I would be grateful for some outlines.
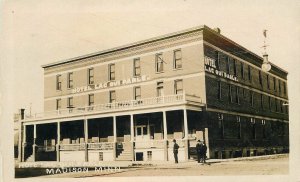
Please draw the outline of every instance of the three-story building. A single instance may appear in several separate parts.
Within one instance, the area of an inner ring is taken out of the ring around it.
[[[263,62],[262,58],[206,26],[201,26],[91,54],[49,64],[42,66],[44,70],[44,111],[21,121],[21,131],[19,149],[21,161],[101,161],[124,160],[148,161],[153,160],[173,160],[172,142],[175,138],[179,146],[179,161],[187,160],[194,157],[196,141],[203,140],[208,147],[208,158],[226,158],[269,154],[288,151],[288,108],[284,103],[288,103],[287,88],[287,72],[272,64],[272,70],[267,73],[262,71],[261,66]]]

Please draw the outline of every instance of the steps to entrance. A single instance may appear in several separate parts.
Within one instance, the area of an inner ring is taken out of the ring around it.
[[[30,155],[26,160],[26,162],[34,162],[34,158],[33,155]]]
[[[132,161],[132,153],[131,144],[129,143],[121,143],[123,144],[122,149],[118,154],[117,152],[117,155],[116,160],[119,161]]]

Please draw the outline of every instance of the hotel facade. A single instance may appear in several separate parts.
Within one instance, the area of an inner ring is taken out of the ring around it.
[[[195,158],[196,154],[195,149],[197,139],[204,141],[208,147],[207,158],[222,158],[243,157],[288,152],[289,148],[289,134],[287,80],[287,72],[273,64],[270,72],[263,72],[261,68],[264,59],[222,35],[220,31],[211,29],[206,26],[201,26],[95,53],[53,63],[42,66],[44,70],[44,112],[35,114],[20,121],[18,157],[20,162],[37,161],[81,161],[85,162],[100,161],[119,161],[123,160],[134,161],[173,161],[173,138],[179,145],[178,161],[184,161]]]

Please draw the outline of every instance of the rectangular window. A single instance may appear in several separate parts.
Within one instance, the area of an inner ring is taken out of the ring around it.
[[[270,89],[270,86],[269,75],[267,75],[267,88]]]
[[[278,101],[276,97],[275,100],[275,111],[278,112]]]
[[[243,93],[243,98],[247,97],[246,96],[246,90],[247,89],[243,88],[243,92],[242,95]]]
[[[260,96],[261,100],[260,98],[261,102],[261,108],[264,109],[264,105],[263,101],[264,103],[263,98],[263,94],[261,94]]]
[[[137,58],[135,59],[134,60],[134,76],[140,76],[141,74],[140,59],[141,58]]]
[[[230,74],[230,59],[231,58],[227,57],[226,68],[227,73]]]
[[[229,102],[233,103],[231,102],[233,102],[232,95],[232,85],[229,84],[229,93],[228,91],[229,95]]]
[[[272,107],[271,102],[271,97],[269,95],[268,100],[269,108],[270,112]]]
[[[280,103],[280,112],[283,113],[283,103],[281,99],[279,105]]]
[[[263,85],[262,82],[262,74],[260,70],[259,73],[259,82],[261,86]]]
[[[175,80],[174,85],[175,94],[183,94],[183,81],[181,80]]]
[[[224,127],[223,118],[223,114],[220,114],[219,112],[218,117],[218,123],[220,138],[223,139],[224,137]]]
[[[282,81],[278,80],[278,85],[279,89],[278,87],[279,91],[279,94],[281,94],[281,82]]]
[[[73,108],[73,97],[69,97],[68,100],[68,108]]]
[[[56,110],[60,110],[61,108],[61,99],[57,99],[56,102]]]
[[[112,103],[116,101],[116,92],[114,91],[110,91],[109,94],[109,102]]]
[[[244,78],[244,65],[241,61],[241,76],[243,80]]]
[[[67,84],[67,88],[73,88],[73,72],[69,72],[71,73],[68,73],[68,79],[67,77],[68,81]]]
[[[222,96],[222,88],[221,81],[218,81],[218,99],[221,100]]]
[[[250,103],[253,108],[254,105],[254,95],[253,91],[250,91]]]
[[[182,55],[181,50],[175,50],[174,53],[174,64],[173,62],[174,66],[173,65],[174,69],[178,69],[182,68]]]
[[[266,133],[265,124],[265,120],[262,120],[262,135],[263,139],[266,139]]]
[[[157,82],[157,97],[163,96],[163,82]]]
[[[56,90],[61,90],[61,83],[62,85],[61,80],[61,75],[57,75],[56,78]]]
[[[276,79],[277,78],[273,77],[274,89],[275,92],[276,90]]]
[[[94,105],[94,94],[89,94],[88,97],[88,105],[90,106]]]
[[[236,86],[236,103],[239,104],[240,103],[239,94],[239,88],[240,87]]]
[[[215,57],[216,61],[216,67],[219,71],[220,69],[220,55],[218,51],[215,51],[216,55],[216,59]]]
[[[248,78],[251,83],[252,80],[251,67],[252,66],[248,65]]]
[[[139,87],[134,87],[134,100],[140,100],[141,98],[141,88]]]
[[[283,90],[285,96],[286,94],[286,84],[287,83],[283,82]]]
[[[110,64],[108,65],[109,73],[109,80],[115,80],[115,64]]]
[[[93,68],[89,68],[88,71],[88,84],[94,84],[94,69]]]
[[[237,125],[238,129],[238,137],[237,135],[238,139],[241,139],[241,125],[240,116],[236,116]]]
[[[234,70],[234,76],[237,76],[237,69],[236,64],[236,60],[234,58],[233,62]]]
[[[252,139],[256,139],[256,125],[255,118],[251,118],[251,121],[250,119],[252,126]]]
[[[163,65],[164,61],[163,60],[162,53],[158,53],[160,54],[156,54],[156,58],[155,63],[156,66],[155,67],[157,73],[162,72],[163,72]]]

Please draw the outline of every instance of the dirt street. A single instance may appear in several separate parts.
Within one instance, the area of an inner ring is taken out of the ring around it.
[[[289,165],[288,156],[281,156],[281,157],[269,159],[257,159],[238,161],[232,161],[217,163],[212,163],[204,165],[198,164],[195,161],[189,164],[185,164],[162,166],[151,167],[143,168],[132,170],[125,171],[120,173],[110,174],[104,176],[118,177],[145,176],[195,176],[204,175],[208,176],[223,175],[275,175],[273,174],[282,175],[287,175],[289,172]]]

